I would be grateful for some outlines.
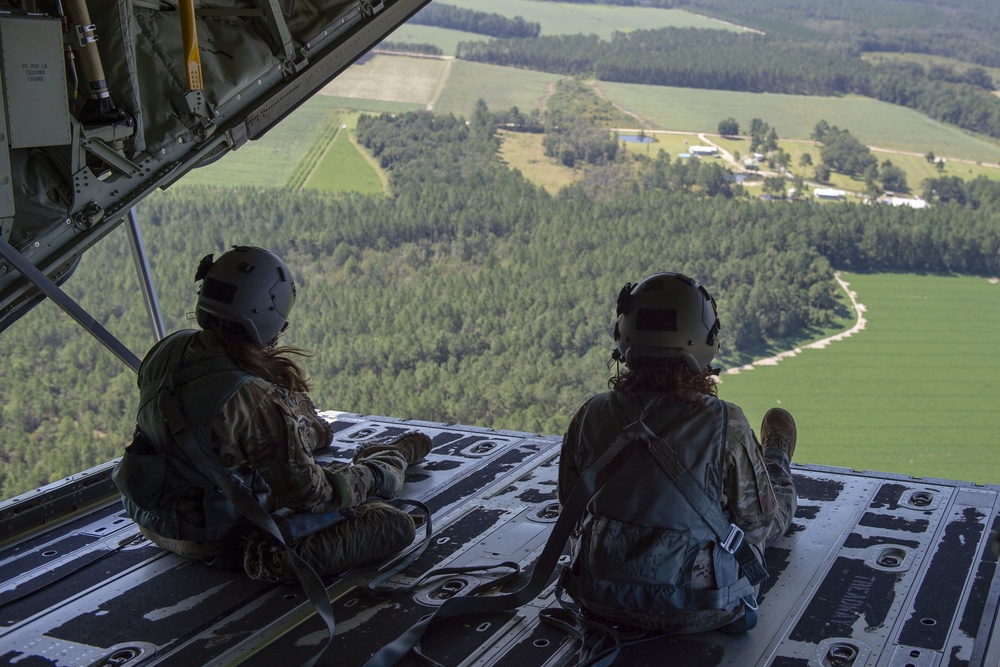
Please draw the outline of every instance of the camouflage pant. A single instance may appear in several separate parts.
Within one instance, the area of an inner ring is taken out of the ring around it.
[[[773,544],[784,535],[791,523],[797,508],[797,496],[790,468],[790,463],[785,452],[776,447],[765,447],[764,452],[765,466],[775,494],[776,504],[775,515],[764,543],[765,547]]]
[[[354,567],[382,560],[411,544],[415,534],[415,526],[409,515],[401,510],[372,498],[393,499],[403,486],[407,464],[405,458],[398,452],[386,451],[371,455],[357,464],[334,462],[327,466],[331,482],[345,507],[356,507],[356,518],[346,519],[292,544],[291,548],[321,575],[332,575]],[[245,542],[243,565],[248,576],[255,579],[292,579],[296,577],[285,548],[267,534],[255,533]]]
[[[344,520],[292,544],[292,549],[322,576],[337,574],[351,568],[382,560],[400,551],[411,543],[415,534],[414,522],[406,512],[377,500],[371,500],[356,507],[356,518]],[[287,551],[274,539],[262,533],[255,533],[245,541],[243,568],[252,579],[294,580],[296,576]]]
[[[355,464],[336,462],[330,463],[326,467],[331,484],[343,507],[352,507],[372,497],[387,499],[395,498],[404,483],[407,464],[403,455],[395,451],[384,451],[372,455]]]

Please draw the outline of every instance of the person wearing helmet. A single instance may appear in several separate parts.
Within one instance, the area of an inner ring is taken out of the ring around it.
[[[749,630],[756,622],[756,599],[766,575],[762,550],[785,534],[798,503],[789,465],[796,441],[795,422],[787,411],[775,407],[764,416],[759,442],[740,407],[716,397],[716,370],[710,365],[718,351],[720,324],[714,299],[704,287],[683,273],[663,272],[624,287],[618,296],[612,357],[620,369],[609,381],[610,391],[591,397],[576,412],[565,435],[559,464],[558,497],[564,506],[579,481],[603,453],[620,446],[624,456],[597,474],[596,487],[571,540],[571,561],[561,578],[564,589],[590,619],[668,633],[690,633],[722,628],[731,631]],[[627,445],[628,433],[639,433],[640,445]]]
[[[430,452],[430,438],[413,430],[359,449],[351,464],[318,465],[312,453],[331,444],[334,433],[308,397],[309,381],[295,358],[304,354],[299,348],[277,346],[296,298],[296,287],[288,266],[274,253],[254,246],[234,246],[216,260],[210,254],[201,260],[195,279],[201,281],[195,317],[202,330],[177,331],[156,344],[145,357],[139,369],[140,402],[135,436],[113,475],[127,511],[150,541],[179,554],[225,566],[241,566],[252,578],[293,579],[296,575],[289,551],[241,509],[239,495],[249,498],[277,519],[292,551],[321,574],[330,574],[384,558],[411,544],[416,529],[407,513],[377,499],[393,499],[402,486],[405,470]],[[237,485],[228,491],[214,470]]]

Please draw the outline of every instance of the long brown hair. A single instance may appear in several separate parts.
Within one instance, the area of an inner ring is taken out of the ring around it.
[[[232,322],[213,317],[207,328],[225,348],[229,356],[244,370],[286,390],[306,392],[310,389],[309,379],[305,372],[294,360],[292,356],[309,356],[308,352],[300,348],[292,346],[275,347],[258,345],[248,339],[241,326]]]
[[[717,396],[717,388],[715,374],[709,367],[697,373],[690,370],[680,359],[672,358],[666,359],[645,359],[641,365],[634,369],[630,369],[623,365],[618,368],[618,372],[608,380],[608,388],[626,395],[636,395],[646,393],[661,393],[670,401],[685,403],[699,403],[703,396]]]

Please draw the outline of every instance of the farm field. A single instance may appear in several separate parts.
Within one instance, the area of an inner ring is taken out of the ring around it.
[[[778,131],[782,148],[792,155],[791,170],[811,180],[812,169],[798,167],[801,154],[808,151],[817,162],[820,148],[807,140],[819,118],[850,131],[861,140],[876,145],[874,152],[880,162],[888,159],[906,171],[911,194],[921,194],[924,179],[942,174],[970,179],[980,175],[1000,179],[1000,143],[974,136],[936,122],[910,110],[858,97],[826,98],[673,88],[601,82],[590,83],[610,101],[639,117],[634,125],[683,132],[716,133],[719,120],[732,115],[745,130],[753,117],[763,119]],[[543,107],[560,75],[445,59],[379,55],[352,67],[253,146],[245,146],[220,164],[201,169],[185,181],[227,185],[287,183],[296,168],[295,155],[303,155],[338,108],[379,113],[433,108],[436,112],[471,118],[476,101],[481,98],[495,111],[516,107],[526,111]],[[681,134],[657,134],[656,144],[627,146],[630,151],[654,155],[661,147],[675,157],[698,139]],[[553,183],[566,181],[565,175],[541,176],[536,168],[544,163],[531,157],[511,160],[535,181],[550,189]],[[864,191],[864,182],[834,173],[830,185],[854,192]],[[713,142],[731,151],[748,152],[746,140],[712,137]],[[941,173],[923,157],[929,150],[947,161]],[[532,169],[524,168],[530,158],[536,160]]]
[[[387,102],[397,102],[415,105],[425,105],[433,103],[435,92],[447,76],[450,61],[442,59],[401,56],[376,55],[371,58],[353,65],[322,89],[320,95]]]
[[[483,99],[492,110],[506,110],[516,106],[524,112],[543,107],[545,99],[562,76],[555,74],[455,60],[446,85],[435,105],[435,110],[441,113],[451,113],[458,117],[471,118],[477,99]]]
[[[960,130],[934,121],[912,110],[856,96],[839,98],[751,93],[601,82],[595,84],[610,101],[638,115],[657,129],[716,132],[719,121],[731,116],[737,120],[742,128],[747,128],[752,118],[760,118],[776,129],[780,138],[807,139],[820,119],[824,119],[842,129],[847,129],[862,142],[888,149],[914,152],[923,155],[929,150],[940,156],[956,157],[995,164],[1000,162],[1000,143],[969,135]]]
[[[483,41],[491,39],[479,34],[408,23],[402,25],[389,35],[385,41],[400,44],[433,44],[440,48],[445,56],[455,56],[457,49],[457,44],[462,41]]]
[[[357,192],[363,194],[375,194],[388,193],[389,189],[387,176],[378,168],[373,158],[365,151],[359,150],[353,140],[358,114],[351,114],[344,122],[332,141],[309,174],[302,187],[337,192]]]
[[[608,40],[614,32],[670,27],[716,29],[743,31],[743,28],[714,19],[681,10],[629,6],[542,2],[534,0],[506,0],[501,4],[488,0],[449,0],[449,4],[459,7],[489,13],[499,13],[507,17],[520,16],[529,22],[540,23],[542,35],[577,34],[594,34]]]
[[[995,454],[1000,426],[1000,356],[993,354],[989,343],[1000,325],[1000,283],[979,277],[935,276],[899,274],[843,274],[865,308],[866,327],[862,331],[822,349],[803,348],[796,356],[735,374],[723,373],[719,396],[742,406],[756,430],[765,411],[776,404],[793,412],[799,429],[795,461],[986,483],[1000,483],[1000,461]]]
[[[320,139],[325,128],[339,119],[343,113],[342,108],[336,101],[316,96],[259,139],[248,143],[223,159],[195,170],[184,177],[180,182],[187,184],[193,183],[216,186],[273,185],[283,185],[287,183],[301,160]]]

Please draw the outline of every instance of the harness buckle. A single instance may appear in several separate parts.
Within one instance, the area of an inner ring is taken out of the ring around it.
[[[730,527],[730,532],[726,539],[721,544],[722,548],[729,553],[732,554],[738,549],[744,538],[744,531],[733,523]]]

